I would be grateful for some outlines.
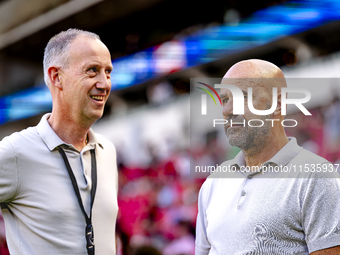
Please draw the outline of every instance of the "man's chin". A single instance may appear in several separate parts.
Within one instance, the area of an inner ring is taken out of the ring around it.
[[[93,116],[93,118],[95,121],[101,118],[102,118],[103,114],[103,112],[102,112],[100,113],[99,113]]]
[[[242,133],[227,131],[227,138],[230,145],[233,146],[237,147],[241,149],[244,148],[244,147],[246,143],[246,138]]]
[[[88,119],[94,122],[101,118],[103,115],[103,110],[95,110],[97,111],[93,111],[91,112],[87,115]]]

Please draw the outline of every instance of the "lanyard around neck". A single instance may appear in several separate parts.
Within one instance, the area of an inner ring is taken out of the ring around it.
[[[86,222],[85,235],[87,243],[87,250],[89,255],[94,255],[94,238],[92,222],[92,209],[94,201],[97,185],[97,170],[95,153],[95,149],[91,149],[91,175],[92,183],[91,196],[91,200],[90,215],[88,216],[84,208],[84,207],[80,194],[79,188],[74,174],[67,158],[66,154],[63,149],[59,146],[57,148],[63,159],[68,172],[75,192],[78,200],[79,205],[83,213]]]

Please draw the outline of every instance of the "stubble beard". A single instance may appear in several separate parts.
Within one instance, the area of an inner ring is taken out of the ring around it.
[[[231,128],[225,129],[226,134],[230,145],[238,147],[242,150],[246,150],[253,149],[256,151],[260,150],[267,142],[271,129],[271,123],[265,120],[269,116],[262,116],[261,119],[265,124],[261,127],[254,127],[248,126],[247,120],[245,123],[245,127]],[[233,122],[243,122],[244,118],[241,116],[237,116]],[[259,121],[252,121],[252,126],[257,126],[263,124]]]

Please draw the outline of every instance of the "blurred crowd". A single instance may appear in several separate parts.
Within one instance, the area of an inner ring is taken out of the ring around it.
[[[189,150],[174,152],[169,158],[161,159],[158,157],[156,151],[150,148],[150,153],[153,157],[148,167],[144,168],[133,168],[128,166],[121,162],[119,164],[119,189],[118,201],[120,209],[118,219],[117,228],[120,245],[120,254],[162,254],[166,255],[175,254],[183,254],[194,255],[194,244],[195,224],[197,213],[197,195],[201,185],[204,180],[200,179],[192,179],[189,172],[190,156]],[[146,253],[140,253],[144,249],[149,251]],[[154,253],[150,253],[149,249],[154,249]]]
[[[298,124],[297,128],[287,128],[287,133],[289,136],[293,136],[297,138],[299,144],[305,148],[325,158],[329,161],[336,164],[340,163],[340,134],[339,130],[340,124],[340,101],[338,96],[334,96],[333,100],[327,105],[323,107],[318,107],[311,110],[310,111],[313,117],[306,116],[302,114],[291,115],[291,117],[297,120],[299,124]]]

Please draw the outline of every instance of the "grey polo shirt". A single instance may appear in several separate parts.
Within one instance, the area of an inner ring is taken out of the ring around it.
[[[80,152],[71,145],[65,144],[55,133],[46,121],[50,114],[45,114],[37,126],[29,128],[5,138],[0,143],[0,197],[1,207],[5,223],[7,240],[11,255],[81,254],[86,255],[85,226],[85,220],[79,205],[69,176],[63,160],[56,147],[61,145],[65,151],[77,181],[85,209],[88,213],[90,209],[91,171],[91,159],[90,150],[95,148],[97,165],[97,190],[92,213],[96,254],[115,254],[115,227],[118,208],[117,201],[117,174],[115,149],[112,143],[90,130],[88,143]]]
[[[304,173],[296,172],[291,175],[281,172],[259,172],[254,174],[237,171],[229,174],[224,178],[217,173],[210,175],[202,186],[199,195],[199,211],[197,219],[196,238],[196,255],[257,254],[308,254],[314,251],[340,245],[340,189],[339,174],[335,172],[325,174],[313,172]],[[297,145],[295,138],[292,138],[275,156],[263,165],[282,166],[290,167],[309,164],[330,165],[326,160],[304,149]],[[221,166],[236,166],[240,168],[245,165],[244,157],[241,151],[235,159],[224,162]]]

